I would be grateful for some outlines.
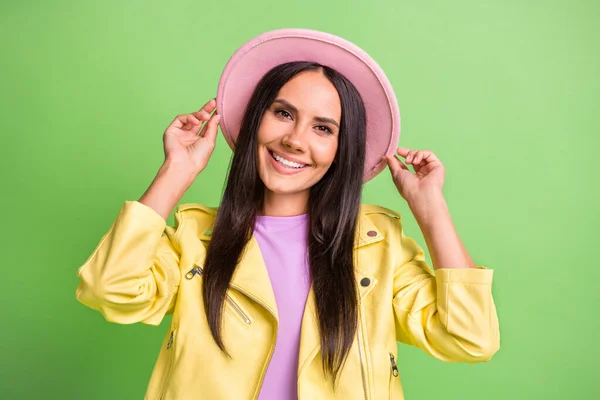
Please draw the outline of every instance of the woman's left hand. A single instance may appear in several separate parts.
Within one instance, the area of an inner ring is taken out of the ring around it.
[[[399,156],[404,157],[406,164],[412,164],[416,173],[412,173],[404,163],[396,157],[385,157],[391,172],[393,180],[400,194],[409,204],[421,202],[433,196],[442,196],[442,192],[445,176],[445,168],[441,162],[433,152],[429,150],[413,150],[406,148],[398,148],[396,152]]]

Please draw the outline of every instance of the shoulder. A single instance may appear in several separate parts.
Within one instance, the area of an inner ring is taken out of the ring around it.
[[[193,213],[197,213],[206,214],[210,216],[216,216],[219,207],[211,207],[197,203],[185,203],[178,205],[176,212],[179,213],[184,213],[188,214]]]
[[[384,216],[393,220],[401,220],[403,215],[393,210],[378,205],[370,204],[361,204],[360,210],[360,214],[371,218],[375,218],[384,217]]]
[[[178,205],[175,214],[175,227],[178,231],[191,230],[195,236],[210,236],[216,217],[218,211],[218,207],[211,207],[197,203],[186,203]]]
[[[373,204],[361,204],[359,215],[359,229],[366,231],[373,230],[382,233],[384,237],[388,238],[400,235],[402,230],[402,215],[398,212],[385,207]]]

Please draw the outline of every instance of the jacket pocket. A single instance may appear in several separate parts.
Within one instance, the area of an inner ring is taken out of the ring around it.
[[[391,352],[389,353],[390,365],[389,386],[389,399],[392,400],[393,398],[394,379],[396,379],[399,375],[398,369],[396,363],[394,354]]]
[[[227,311],[240,320],[241,320],[246,327],[250,326],[254,320],[252,316],[237,302],[228,294],[226,294],[226,304],[230,307],[226,307],[226,311]],[[193,279],[197,275],[203,275],[203,268],[195,264],[192,269],[186,273],[185,277],[189,280]]]

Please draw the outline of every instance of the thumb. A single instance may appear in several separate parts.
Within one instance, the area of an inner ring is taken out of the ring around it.
[[[213,144],[215,143],[218,130],[218,125],[220,121],[221,116],[215,112],[205,124],[200,133],[199,136],[209,140]]]
[[[384,158],[388,165],[393,176],[399,175],[406,172],[407,170],[410,174],[410,172],[407,166],[400,160],[394,156],[386,156],[382,157]]]

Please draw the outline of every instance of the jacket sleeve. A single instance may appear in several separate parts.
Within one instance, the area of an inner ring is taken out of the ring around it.
[[[76,298],[83,304],[101,313],[107,321],[123,324],[141,322],[152,325],[159,325],[166,313],[172,312],[180,280],[179,263],[179,256],[170,239],[175,231],[175,227],[167,227],[164,219],[151,208],[137,201],[126,201],[112,225],[87,260],[78,270],[80,281],[76,291]]]
[[[397,254],[393,283],[394,287],[393,307],[395,318],[395,325],[398,341],[420,348],[433,357],[448,362],[463,362],[472,363],[489,361],[499,348],[499,328],[497,315],[492,293],[493,270],[480,266],[476,268],[438,268],[434,276],[425,259],[423,250],[413,239],[405,236],[400,221],[397,233],[400,243]]]

